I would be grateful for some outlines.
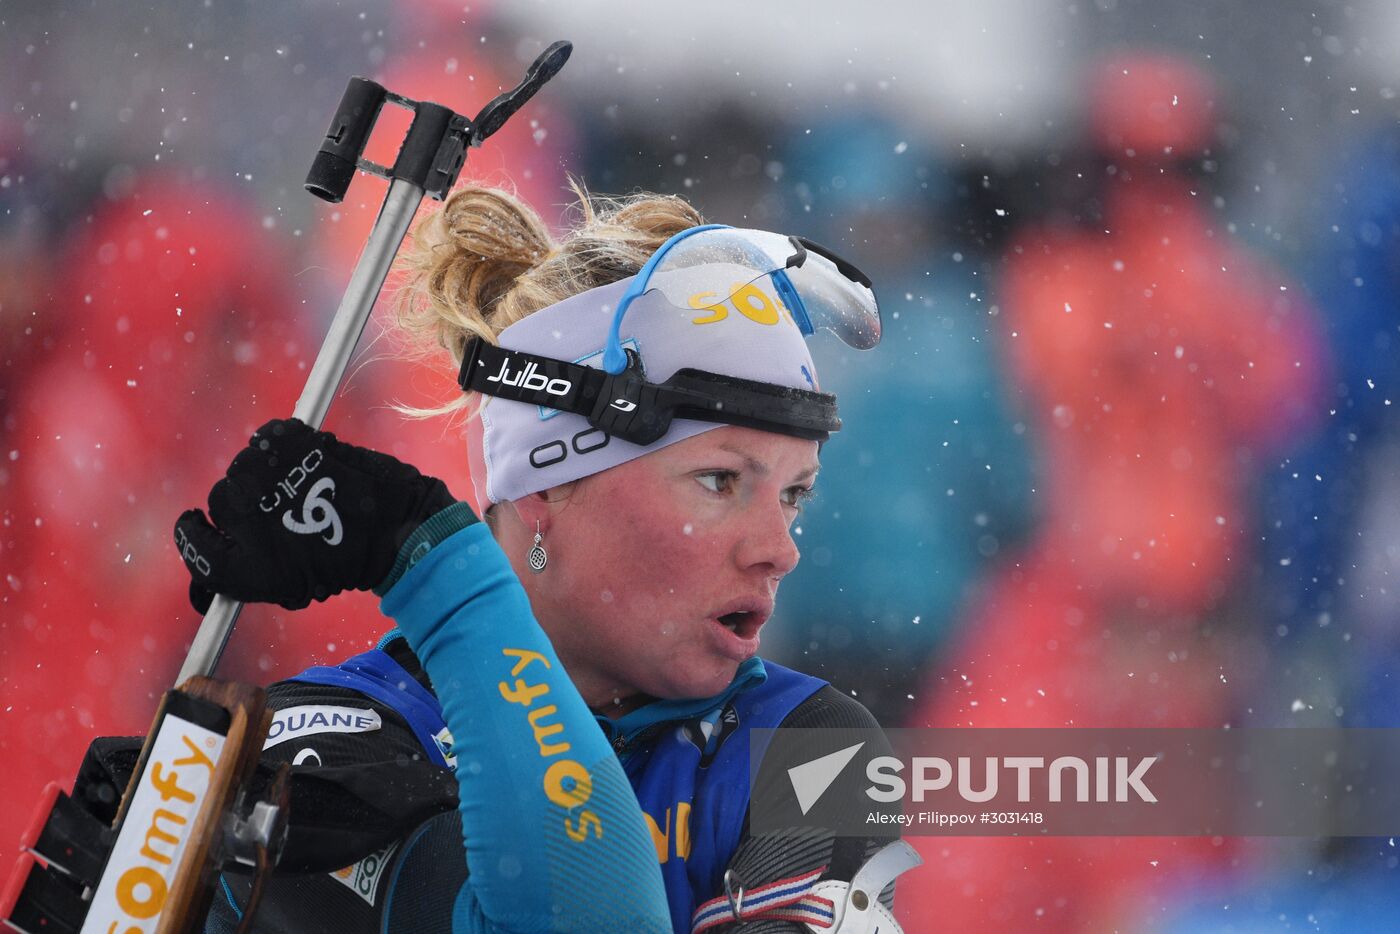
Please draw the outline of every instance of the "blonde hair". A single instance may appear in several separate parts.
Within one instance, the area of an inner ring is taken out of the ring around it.
[[[575,196],[577,220],[557,242],[535,210],[514,194],[494,187],[463,187],[450,195],[441,209],[420,221],[399,264],[405,274],[396,305],[396,323],[409,357],[437,358],[445,348],[455,368],[460,367],[468,342],[475,337],[497,345],[500,331],[530,314],[579,293],[635,275],[655,251],[675,232],[706,223],[696,208],[682,198],[642,192],[624,196],[600,196],[589,193],[578,180],[569,179]],[[454,413],[472,404],[474,393],[466,393],[434,409],[395,405],[402,414],[421,418]]]

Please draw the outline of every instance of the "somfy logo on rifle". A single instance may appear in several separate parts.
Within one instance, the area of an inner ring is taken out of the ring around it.
[[[324,537],[328,545],[337,545],[343,538],[343,528],[341,519],[326,494],[334,497],[335,487],[333,479],[325,476],[315,482],[308,492],[302,505],[300,518],[294,517],[292,508],[288,508],[282,515],[283,525],[290,531],[301,534],[315,534],[327,529],[332,530]],[[319,448],[307,454],[299,465],[293,468],[283,480],[279,481],[275,492],[259,500],[259,507],[265,512],[274,512],[284,501],[291,502],[296,498],[298,490],[323,461],[323,453]]]
[[[163,719],[149,750],[150,768],[142,772],[133,792],[125,819],[91,903],[82,931],[152,931],[161,925],[161,917],[196,828],[226,737],[169,713]]]

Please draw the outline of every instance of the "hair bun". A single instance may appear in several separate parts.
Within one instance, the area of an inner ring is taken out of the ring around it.
[[[512,193],[491,187],[465,186],[450,194],[442,208],[420,221],[399,264],[405,273],[398,297],[397,323],[412,357],[434,356],[446,348],[455,368],[459,368],[468,342],[475,337],[497,344],[499,332],[529,314],[584,291],[635,275],[657,248],[676,232],[706,223],[698,211],[683,198],[642,192],[622,197],[594,196],[572,178],[569,184],[577,197],[577,221],[557,244],[536,211]],[[395,405],[402,414],[420,418],[453,412],[469,404],[472,394],[433,409]]]

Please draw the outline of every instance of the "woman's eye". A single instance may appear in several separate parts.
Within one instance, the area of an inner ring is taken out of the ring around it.
[[[788,490],[787,499],[787,505],[795,508],[800,511],[806,503],[810,501],[815,495],[815,490],[811,487],[793,487]]]
[[[728,471],[715,471],[697,475],[697,481],[708,490],[715,493],[726,493],[731,490],[735,474]]]

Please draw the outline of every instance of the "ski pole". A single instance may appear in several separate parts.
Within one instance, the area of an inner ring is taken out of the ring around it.
[[[519,86],[494,98],[471,120],[438,104],[414,101],[393,93],[376,83],[359,77],[351,79],[304,185],[314,195],[335,204],[342,201],[357,168],[390,180],[388,191],[292,415],[317,430],[321,426],[392,264],[424,195],[443,200],[457,180],[469,146],[478,146],[496,131],[563,67],[573,49],[569,42],[554,42],[533,62]],[[196,675],[212,676],[236,622],[243,603],[217,594],[202,620],[176,680],[177,685]],[[363,159],[363,150],[385,102],[411,109],[415,114],[392,169]]]

